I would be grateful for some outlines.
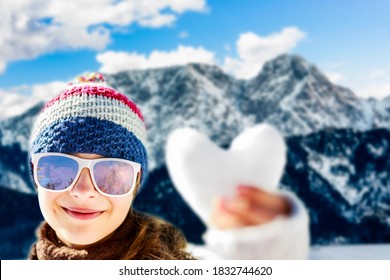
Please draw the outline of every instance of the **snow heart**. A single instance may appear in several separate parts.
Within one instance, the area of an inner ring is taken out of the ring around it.
[[[214,198],[222,196],[228,196],[233,194],[236,186],[241,185],[255,186],[271,192],[276,191],[283,173],[286,161],[286,146],[283,138],[279,132],[271,126],[266,124],[260,124],[246,130],[234,139],[229,149],[221,149],[204,135],[193,129],[188,128],[178,129],[174,131],[169,135],[166,148],[166,161],[171,180],[181,195],[206,225],[211,213]]]

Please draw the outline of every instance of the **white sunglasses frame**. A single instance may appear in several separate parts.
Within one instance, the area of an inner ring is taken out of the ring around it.
[[[37,153],[32,155],[33,173],[34,180],[37,185],[44,190],[50,192],[54,192],[58,193],[65,192],[73,188],[78,180],[80,175],[83,168],[88,168],[95,190],[101,194],[105,196],[112,197],[124,197],[130,195],[134,189],[137,183],[141,170],[141,164],[139,163],[123,159],[115,158],[109,158],[87,159],[79,158],[79,157],[67,154],[61,153],[47,152],[49,153]],[[54,190],[48,189],[40,185],[38,180],[37,173],[39,159],[45,156],[60,156],[71,159],[75,160],[78,164],[78,170],[74,180],[72,184],[66,188],[62,190]],[[134,171],[133,181],[131,187],[127,193],[118,195],[114,195],[105,193],[98,187],[93,174],[93,168],[95,164],[99,162],[109,161],[112,160],[126,163],[131,165]]]

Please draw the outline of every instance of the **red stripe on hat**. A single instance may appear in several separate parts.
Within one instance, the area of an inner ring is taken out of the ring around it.
[[[42,111],[46,110],[48,108],[58,101],[69,98],[70,96],[74,96],[84,94],[102,96],[115,99],[122,102],[129,107],[132,111],[136,113],[139,118],[144,122],[143,116],[140,110],[136,105],[136,104],[129,99],[124,95],[114,90],[114,89],[102,86],[97,86],[84,85],[80,86],[75,86],[65,91],[46,103]]]

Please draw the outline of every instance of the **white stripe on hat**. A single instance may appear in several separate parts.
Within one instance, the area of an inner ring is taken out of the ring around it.
[[[103,96],[89,94],[85,93],[72,96],[57,101],[49,107],[44,110],[38,117],[32,135],[32,139],[36,138],[38,134],[54,122],[67,117],[92,117],[103,120],[111,121],[125,128],[136,136],[142,143],[145,147],[146,137],[146,131],[144,122],[140,119],[136,113],[132,111],[129,107],[122,102],[116,99]]]

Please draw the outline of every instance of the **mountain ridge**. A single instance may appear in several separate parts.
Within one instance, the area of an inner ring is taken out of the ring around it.
[[[148,137],[146,145],[150,155],[150,169],[164,165],[164,152],[167,136],[172,130],[182,127],[191,127],[197,129],[221,146],[228,147],[233,139],[246,128],[262,122],[268,123],[279,129],[285,137],[304,135],[330,128],[349,128],[360,131],[366,131],[373,128],[390,127],[390,97],[383,102],[359,99],[348,89],[334,85],[313,65],[309,64],[304,58],[296,55],[281,55],[265,64],[257,76],[249,80],[237,79],[223,72],[218,66],[194,63],[183,66],[174,66],[156,69],[124,71],[106,76],[109,84],[138,104],[143,113],[148,132]],[[36,115],[44,104],[40,103],[20,115],[0,121],[0,144],[14,150],[18,144],[23,152],[28,152],[30,131]],[[0,175],[0,182],[6,185],[10,178],[5,179]],[[0,160],[0,165],[6,166],[6,163]]]

